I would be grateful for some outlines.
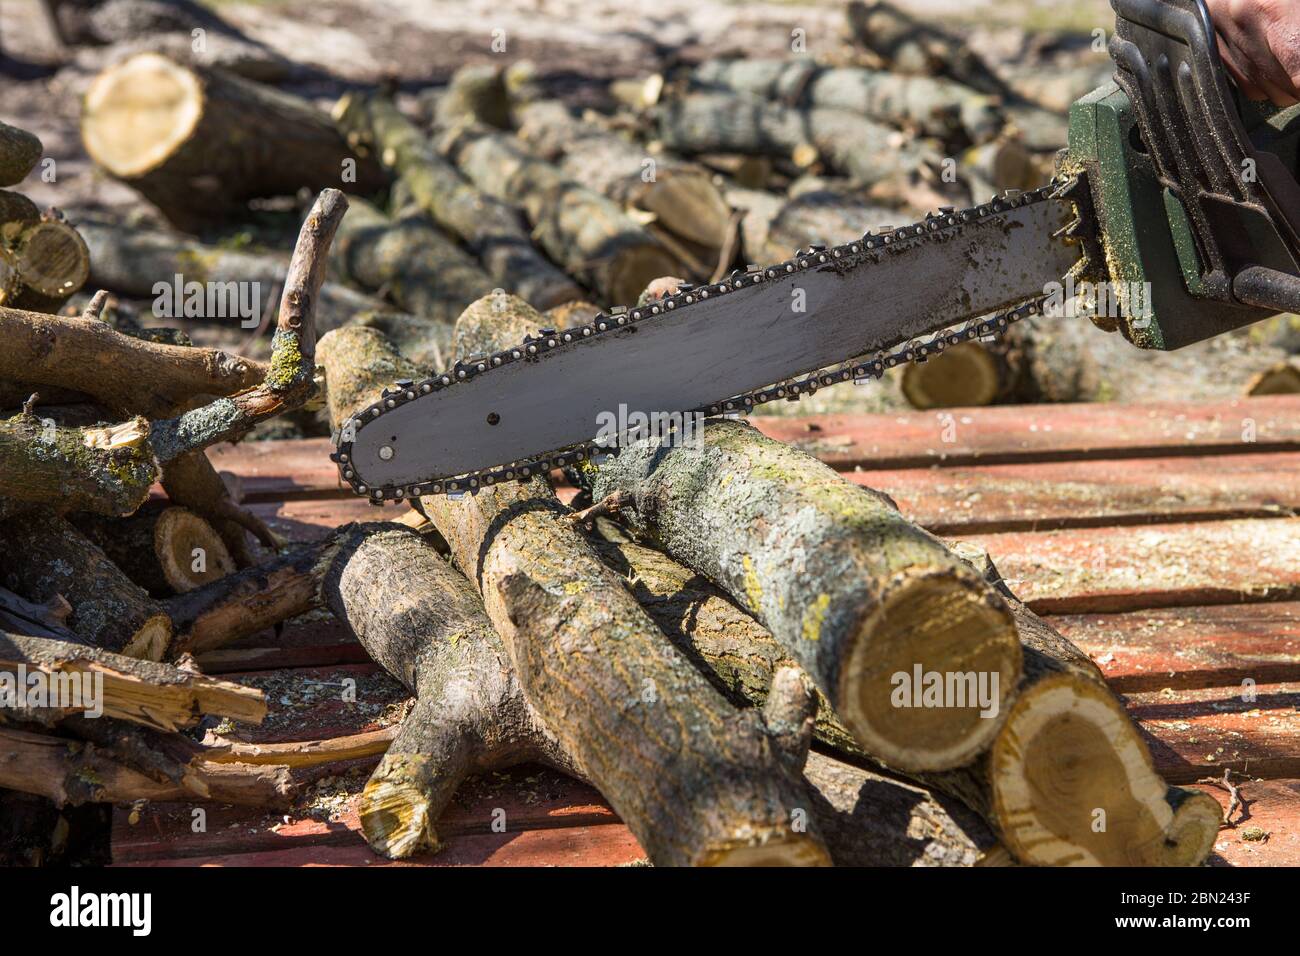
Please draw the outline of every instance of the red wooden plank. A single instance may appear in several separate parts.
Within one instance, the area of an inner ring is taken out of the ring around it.
[[[1300,684],[1267,684],[1254,687],[1255,700],[1244,700],[1242,687],[1165,690],[1126,695],[1126,708],[1147,736],[1157,768],[1167,782],[1187,784],[1208,776],[1221,776],[1225,768],[1255,776],[1277,778],[1300,777]]]
[[[1224,402],[1191,403],[1173,402],[1132,405],[1097,403],[998,407],[868,415],[841,415],[750,419],[765,434],[791,443],[839,467],[908,468],[938,463],[949,466],[983,463],[1246,453],[1300,450],[1300,395],[1245,398]]]
[[[1300,518],[1230,520],[1193,524],[1182,523],[1131,527],[1062,530],[1047,532],[1018,532],[960,536],[984,546],[1011,587],[1030,607],[1041,613],[1085,613],[1206,604],[1237,603],[1300,598]]]
[[[1232,781],[1239,790],[1243,806],[1232,814],[1230,824],[1220,831],[1210,863],[1221,866],[1300,866],[1300,780],[1237,780]],[[1209,785],[1196,785],[1217,798],[1226,811],[1230,800],[1227,789]]]
[[[1176,608],[1113,614],[1050,616],[1049,621],[1097,662],[1115,691],[1135,691],[1226,686],[1249,678],[1260,684],[1300,680],[1300,602],[1269,602],[1256,604]]]
[[[185,857],[256,853],[310,846],[352,846],[365,843],[354,803],[370,771],[366,770],[332,782],[324,800],[317,798],[318,809],[307,804],[286,815],[252,808],[205,806],[205,830],[193,832],[193,806],[185,803],[150,804],[140,810],[133,825],[130,807],[114,809],[111,849],[114,863]],[[540,829],[616,824],[620,821],[594,788],[542,767],[527,765],[472,778],[462,786],[438,822],[438,833],[445,840],[462,834],[492,834],[494,822],[508,834]]]
[[[974,533],[1124,525],[1159,522],[1290,515],[1300,510],[1300,453],[1232,455],[1202,458],[1168,457],[1124,461],[1077,461],[848,472],[849,480],[890,494],[903,513],[936,534]]]
[[[307,846],[253,853],[128,862],[124,866],[189,867],[196,866],[283,867],[351,866],[427,866],[431,867],[482,866],[495,867],[622,866],[635,864],[645,860],[645,854],[626,826],[618,823],[600,826],[525,831],[521,833],[477,834],[452,837],[440,853],[394,862],[379,856],[364,845],[334,846]]]

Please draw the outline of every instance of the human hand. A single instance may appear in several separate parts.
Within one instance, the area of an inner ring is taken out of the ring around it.
[[[1300,102],[1300,4],[1291,0],[1205,0],[1218,36],[1218,46],[1227,68],[1246,97],[1253,100],[1269,99],[1278,106],[1289,106]]]

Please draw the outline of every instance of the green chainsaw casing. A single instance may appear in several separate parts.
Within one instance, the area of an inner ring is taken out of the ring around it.
[[[1118,328],[1129,341],[1143,349],[1173,350],[1261,320],[1260,310],[1201,297],[1202,270],[1188,217],[1180,201],[1158,182],[1127,95],[1112,81],[1073,103],[1069,113],[1068,148],[1058,165],[1061,173],[1084,173],[1089,187],[1103,261],[1090,269],[1092,279],[1106,280],[1111,299],[1119,304]],[[1257,115],[1251,137],[1258,147],[1274,152],[1294,169],[1300,130],[1296,107],[1285,111]]]

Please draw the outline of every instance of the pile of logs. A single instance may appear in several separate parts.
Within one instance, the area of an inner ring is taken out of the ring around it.
[[[531,760],[595,785],[657,865],[1199,864],[1211,850],[1221,812],[1212,797],[1164,785],[1139,734],[1086,656],[1015,599],[984,554],[959,552],[907,521],[890,500],[736,420],[708,421],[699,446],[636,445],[574,474],[585,510],[562,505],[546,475],[457,499],[430,496],[396,519],[345,526],[318,543],[285,547],[215,469],[204,451],[274,418],[321,408],[336,431],[390,385],[590,314],[693,282],[876,227],[1037,179],[1060,130],[954,39],[908,22],[887,3],[849,5],[854,42],[843,62],[703,61],[610,90],[614,114],[576,114],[528,67],[462,69],[438,98],[429,128],[412,121],[387,89],[348,92],[329,115],[308,102],[208,63],[147,48],[108,64],[85,95],[81,136],[100,168],[138,191],[176,231],[88,219],[75,226],[10,191],[0,201],[0,693],[0,802],[67,813],[82,805],[157,800],[290,806],[311,756],[231,744],[208,732],[205,717],[257,723],[268,711],[262,692],[202,674],[195,656],[326,608],[415,700],[400,725],[365,751],[379,760],[359,801],[363,835],[376,852],[396,859],[439,849],[438,819],[467,775]],[[195,346],[183,328],[148,328],[98,293],[57,315],[84,284],[141,301],[180,275],[204,283],[258,282],[266,301],[269,355]],[[953,354],[980,395],[953,395],[950,375],[903,385],[918,405],[1079,396],[1047,362],[1065,352],[1024,329],[1018,338]],[[290,257],[212,242],[214,224],[239,222],[253,199],[289,196],[316,193]],[[22,182],[42,156],[36,136],[0,124],[0,188]],[[61,16],[60,30],[104,36],[119,28],[107,6]],[[989,692],[936,703],[922,696],[923,676],[976,681]],[[13,851],[25,863],[58,849],[35,845]],[[899,688],[915,675],[915,701]]]

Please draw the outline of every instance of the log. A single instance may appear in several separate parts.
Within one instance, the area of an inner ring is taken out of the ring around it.
[[[1243,393],[1250,396],[1300,393],[1300,362],[1292,357],[1272,365],[1252,376]]]
[[[74,227],[56,218],[44,218],[12,229],[6,226],[3,230],[3,241],[0,245],[0,305],[37,312],[57,312],[72,295],[81,289],[89,277],[90,261],[87,245]]]
[[[250,723],[260,723],[267,711],[262,691],[161,663],[135,659],[87,646],[5,632],[0,634],[0,673],[14,675],[25,669],[30,686],[32,674],[41,673],[46,681],[72,691],[80,685],[83,692],[81,700],[37,701],[34,706],[20,709],[20,718],[50,725],[74,713],[86,712],[123,720],[165,731],[196,725],[205,713]]]
[[[528,704],[475,588],[415,532],[399,525],[350,525],[340,532],[338,555],[326,577],[325,591],[330,609],[351,628],[372,658],[416,695],[416,702],[363,791],[358,807],[363,833],[375,851],[396,859],[439,847],[436,822],[467,775],[534,760],[572,772],[572,765]]]
[[[16,233],[19,226],[39,221],[40,211],[36,204],[22,194],[13,191],[0,189],[0,237],[7,237],[12,233]]]
[[[422,498],[422,506],[450,546],[456,564],[482,594],[487,615],[502,638],[526,696],[575,768],[601,790],[656,864],[817,863],[827,860],[816,835],[791,829],[791,810],[807,800],[755,714],[736,712],[676,651],[571,527],[548,485],[542,479],[490,489],[466,500]],[[349,402],[330,388],[332,420],[337,428],[346,414],[370,403],[401,357],[369,340],[353,353],[342,329],[322,351],[331,383],[337,366],[349,364],[357,390]],[[494,299],[477,302],[458,321],[456,347],[459,355],[488,350],[542,321],[541,316],[517,298]],[[365,388],[364,362],[378,364]]]
[[[824,190],[801,193],[781,206],[764,230],[765,240],[762,257],[755,261],[761,263],[781,262],[793,256],[796,250],[805,249],[816,242],[829,247],[860,239],[865,232],[891,225],[903,225],[906,217],[897,211],[859,199]]]
[[[43,419],[39,414],[25,412],[0,422],[0,518],[42,505],[110,515],[132,514],[148,497],[150,488],[159,476],[158,466],[148,441],[148,424],[142,418],[110,427],[58,427],[53,419]]]
[[[113,518],[92,514],[75,514],[68,517],[72,525],[98,547],[137,585],[157,599],[173,593],[184,593],[229,574],[235,570],[235,565],[223,541],[210,523],[186,509],[160,501],[150,501],[129,517]]]
[[[64,624],[72,608],[61,595],[42,603],[31,602],[6,588],[0,587],[0,629],[37,637],[46,637],[74,643],[89,644],[84,639],[70,631]]]
[[[657,130],[666,149],[686,154],[732,152],[789,158],[804,169],[818,160],[866,185],[909,173],[928,164],[937,166],[939,156],[921,142],[911,140],[903,133],[844,110],[817,108],[803,110],[748,96],[725,93],[696,93],[662,103],[656,110]]]
[[[1044,865],[1200,866],[1213,848],[1222,815],[1217,802],[1206,793],[1166,785],[1156,771],[1146,742],[1089,657],[1016,599],[982,549],[965,544],[961,554],[995,583],[1012,608],[1025,650],[1025,671],[1004,723],[988,753],[969,766],[922,779],[954,795],[992,821],[1007,849],[1022,862]]]
[[[159,307],[157,319],[186,317],[237,324],[243,318],[220,313],[229,311],[229,290],[238,291],[232,283],[250,283],[262,317],[271,313],[276,304],[274,297],[281,288],[289,259],[280,252],[231,249],[205,244],[176,233],[92,220],[80,222],[78,228],[90,252],[92,284],[128,297],[158,299],[163,284],[171,287],[172,316]],[[384,307],[381,301],[332,281],[322,284],[317,303],[317,328],[322,333],[349,321],[359,311]],[[179,303],[174,291],[176,275],[181,277],[181,288],[192,282],[204,286],[204,296],[183,295]],[[217,309],[209,309],[208,284],[221,293],[212,300]]]
[[[703,62],[690,73],[690,81],[698,87],[752,95],[803,108],[814,107],[846,110],[885,125],[901,127],[954,144],[977,144],[993,139],[1005,123],[996,99],[951,80],[851,67],[822,67],[805,57],[793,60],[757,59],[720,59]]]
[[[49,734],[0,727],[0,786],[46,797],[59,806],[75,806],[90,802],[131,803],[141,800],[194,802],[201,799],[223,804],[287,808],[292,801],[292,781],[286,768],[232,764],[199,765],[194,771],[195,780],[207,793],[197,795],[191,787],[171,781],[159,781],[117,760],[111,750],[105,751],[96,745]]]
[[[383,187],[386,177],[373,158],[355,155],[327,117],[305,101],[218,71],[187,67],[154,53],[141,53],[99,74],[86,93],[81,120],[82,139],[91,158],[115,177],[136,188],[178,226],[194,233],[223,217],[243,215],[249,198],[294,195],[300,189],[346,188],[364,195]]]
[[[592,122],[585,122],[574,116],[562,102],[542,101],[519,106],[514,110],[520,138],[580,184],[606,196],[626,208],[638,209],[655,217],[654,221],[678,238],[703,246],[713,263],[727,240],[730,209],[709,172],[700,166],[648,152],[646,148]]]
[[[334,244],[333,259],[337,268],[362,288],[385,295],[401,309],[413,315],[446,324],[449,328],[466,305],[493,290],[492,281],[474,260],[420,214],[400,215],[391,219],[365,200],[353,200]]]
[[[911,774],[927,787],[960,799],[980,814],[1022,863],[1082,862],[1092,853],[1113,861],[1198,865],[1211,848],[1213,833],[1199,829],[1209,806],[1184,790],[1167,790],[1149,762],[1143,766],[1135,747],[1144,748],[1139,732],[1119,709],[1124,724],[1113,723],[1116,703],[1096,705],[1090,686],[1078,691],[1074,679],[1096,682],[1098,673],[1087,657],[1011,596],[984,555],[966,546],[959,554],[998,585],[1014,614],[1026,664],[1020,691],[1030,690],[1041,677],[1069,670],[1063,691],[1050,701],[1030,692],[1029,713],[1070,713],[1075,705],[1108,707],[1108,735],[1099,749],[1096,736],[1039,730],[1017,739],[1034,739],[1041,732],[1054,748],[1053,768],[1087,765],[1091,770],[1031,799],[1030,813],[1039,822],[1050,815],[1073,822],[1089,816],[1097,805],[1097,794],[1077,781],[1088,778],[1097,756],[1113,745],[1113,760],[1102,759],[1095,770],[1129,807],[1144,804],[1148,814],[1140,819],[1141,847],[1132,851],[1126,844],[1134,829],[1099,837],[1073,825],[1065,838],[1039,844],[1006,836],[1020,825],[1026,802],[1002,800],[1003,780],[1022,781],[1043,758],[1041,752],[1018,751],[1006,734],[1022,731],[1022,721],[1009,718],[996,735],[992,749],[1002,755],[1000,775],[990,774],[987,756],[969,766],[941,772]],[[715,585],[656,550],[633,541],[625,530],[602,518],[595,522],[588,536],[606,563],[621,574],[652,618],[721,691],[737,704],[764,705],[776,673],[791,662],[789,653],[755,620],[729,600]],[[816,710],[815,737],[827,747],[853,761],[868,756],[820,694]],[[998,862],[999,855],[956,808],[943,804],[988,863]],[[833,856],[846,846],[833,822],[823,824]],[[941,833],[924,855],[952,859]],[[1113,774],[1124,762],[1134,771],[1130,781]],[[889,794],[876,793],[873,800],[890,805]],[[958,844],[956,858],[965,859],[966,851]],[[1008,712],[1020,716],[1018,702]],[[810,769],[808,779],[821,789]]]
[[[26,178],[39,160],[43,151],[43,147],[38,137],[25,130],[0,122],[0,187],[16,185]]]
[[[649,281],[660,275],[677,273],[677,262],[642,226],[625,214],[615,202],[582,186],[554,166],[532,156],[510,136],[481,127],[457,127],[439,140],[439,147],[481,191],[501,201],[519,203],[534,228],[534,236],[550,256],[610,304],[630,304]]]
[[[709,420],[688,443],[638,441],[599,467],[588,466],[582,475],[597,502],[615,493],[623,497],[622,519],[683,563],[715,582],[765,625],[816,683],[865,751],[889,766],[904,770],[938,769],[964,764],[988,746],[1020,671],[1020,646],[1006,602],[936,539],[904,519],[885,495],[854,485],[812,457],[767,438],[741,421]],[[984,682],[985,707],[970,698],[948,700],[943,707],[922,706],[905,694],[917,671],[946,676],[968,674]]]
[[[68,522],[57,515],[36,511],[8,519],[0,528],[4,546],[0,551],[0,572],[7,587],[32,601],[45,602],[60,594],[73,608],[67,622],[69,628],[98,648],[127,656],[160,661],[172,637],[171,620],[145,590],[134,583],[97,547]]]
[[[452,75],[446,89],[438,99],[435,114],[437,125],[449,126],[465,122],[475,122],[502,129],[509,129],[511,124],[510,102],[501,67],[489,64],[468,64],[457,69]]]
[[[450,366],[452,325],[447,322],[392,312],[368,312],[357,315],[352,321],[353,325],[376,329],[395,346],[402,356],[408,359],[418,367],[433,372],[442,370]]]
[[[377,94],[348,93],[334,107],[334,117],[351,144],[371,146],[386,168],[399,177],[399,182],[418,207],[438,225],[464,242],[479,260],[494,284],[527,300],[537,308],[544,309],[582,296],[579,287],[534,247],[529,232],[515,210],[506,202],[490,197],[466,180],[449,161],[438,154],[424,134],[400,113],[390,99]]]
[[[853,40],[878,58],[883,67],[906,75],[947,76],[979,92],[1009,100],[1013,98],[1012,92],[990,67],[961,40],[935,27],[922,23],[889,2],[867,2],[852,0],[846,10],[849,33]]]

